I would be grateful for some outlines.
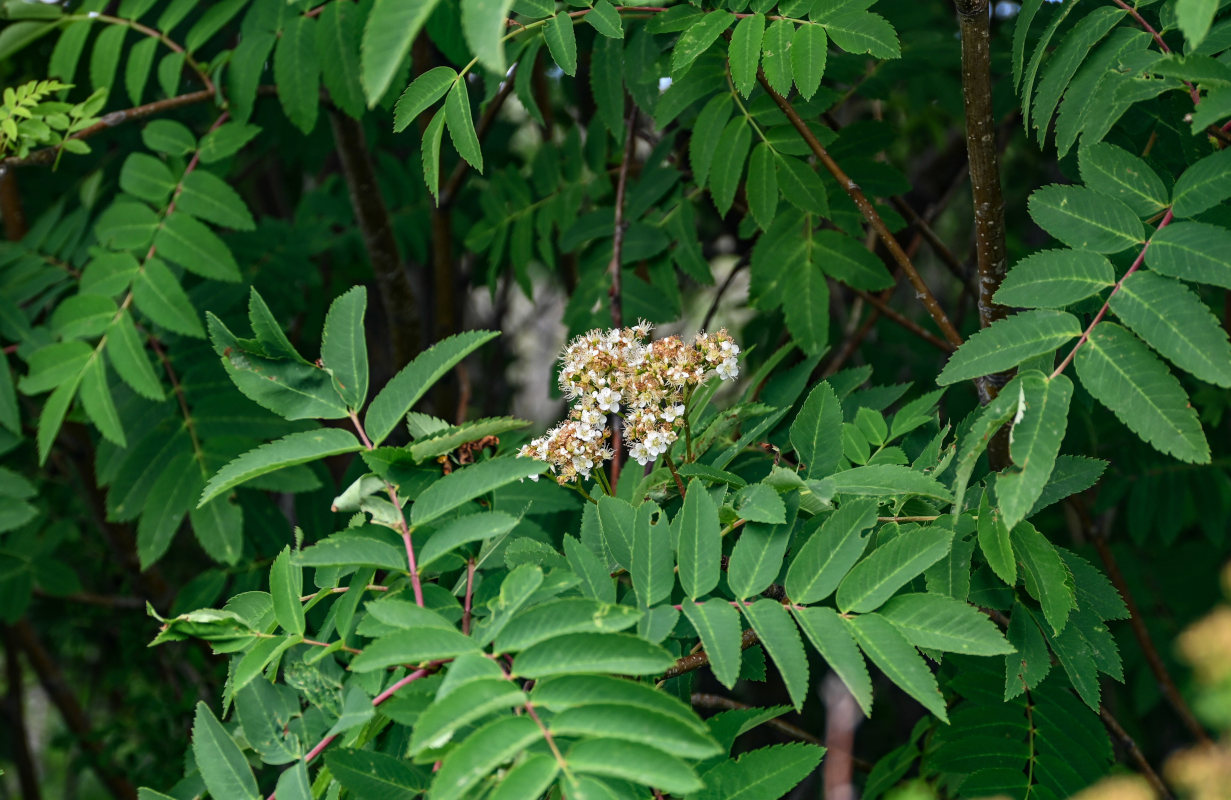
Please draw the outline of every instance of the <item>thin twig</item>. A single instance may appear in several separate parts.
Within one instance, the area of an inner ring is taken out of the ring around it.
[[[816,137],[788,100],[770,86],[762,70],[758,69],[758,79],[761,85],[778,106],[821,163],[850,197],[896,262],[907,275],[916,291],[916,295],[945,337],[956,349],[963,340],[909,258],[860,187],[840,167]]]
[[[23,672],[18,656],[18,646],[8,626],[0,626],[0,634],[4,643],[5,676],[7,690],[3,703],[3,709],[7,718],[7,733],[12,745],[12,760],[15,764],[22,797],[28,800],[40,800],[41,794],[38,770],[30,745],[30,732],[26,724],[24,704],[26,691]]]
[[[859,289],[851,289],[854,293],[876,308],[882,314],[894,322],[935,347],[947,353],[951,353],[956,349],[954,345],[924,329],[912,320],[894,309],[881,297]]]
[[[679,657],[674,665],[665,672],[659,682],[660,684],[665,681],[696,670],[709,664],[709,656],[702,651]],[[743,631],[741,638],[741,649],[747,649],[760,641],[754,630],[748,629]]]
[[[636,103],[629,103],[625,135],[625,146],[618,174],[616,189],[613,230],[612,253],[609,269],[611,280],[609,295],[613,327],[619,329],[623,326],[621,267],[623,244],[627,225],[624,219],[625,198],[629,173],[635,152],[637,112]],[[620,425],[612,424],[612,447],[613,453],[610,470],[610,482],[613,489],[618,486],[623,457]]]
[[[1124,729],[1106,707],[1102,706],[1099,710],[1100,717],[1108,729],[1119,741],[1145,778],[1150,783],[1161,800],[1173,800],[1174,795],[1146,759],[1135,741]]]

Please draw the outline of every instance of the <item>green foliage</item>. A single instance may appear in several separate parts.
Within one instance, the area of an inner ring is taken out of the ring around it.
[[[1159,655],[1119,649],[1129,606],[1152,628],[1187,619],[1231,527],[1225,435],[1231,365],[1223,291],[1231,288],[1230,17],[1208,0],[1170,0],[1134,8],[1025,0],[1013,20],[991,19],[996,113],[1020,103],[1022,129],[1003,125],[1008,275],[991,273],[968,243],[996,235],[972,230],[960,163],[962,67],[951,9],[892,1],[676,0],[657,6],[582,0],[268,0],[21,3],[2,4],[0,130],[0,458],[0,621],[43,636],[104,723],[82,736],[100,776],[131,774],[145,797],[639,798],[654,792],[697,800],[772,800],[810,783],[825,748],[773,737],[819,734],[838,714],[817,689],[832,670],[870,721],[859,742],[877,762],[859,788],[872,799],[912,775],[898,795],[1068,797],[1112,770],[1112,751],[1098,714],[1130,709],[1152,755],[1176,745],[1153,691]],[[584,406],[609,379],[602,362],[563,398],[595,416],[596,464],[574,438],[566,476],[518,447],[559,408],[543,377],[557,342],[613,323],[681,331],[660,344],[681,404],[666,409],[648,366],[615,409]],[[727,349],[686,364],[699,320],[725,330]],[[1117,583],[1065,546],[1070,528],[1082,552],[1095,537]],[[650,441],[638,424],[669,434],[641,465],[625,449]],[[117,622],[135,600],[154,620]],[[922,304],[894,291],[906,271]],[[122,714],[98,698],[133,698]],[[1129,584],[1150,600],[1124,604]]]

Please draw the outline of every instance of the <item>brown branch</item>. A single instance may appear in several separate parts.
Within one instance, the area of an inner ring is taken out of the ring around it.
[[[68,137],[75,140],[85,139],[125,123],[138,120],[179,108],[213,99],[216,95],[213,91],[206,89],[106,114],[96,123]],[[47,147],[35,151],[22,159],[12,158],[0,160],[0,168],[49,164],[53,162],[61,148],[57,147]]]
[[[134,800],[137,796],[135,787],[114,767],[103,762],[104,749],[93,733],[88,717],[52,655],[44,648],[28,621],[23,619],[11,627],[12,639],[24,651],[32,669],[36,673],[43,688],[64,719],[65,725],[77,738],[79,744],[89,755],[94,768],[112,796],[120,800]]]
[[[418,351],[419,333],[418,303],[410,277],[401,259],[390,216],[380,189],[370,151],[359,123],[344,114],[335,111],[330,114],[331,126],[351,201],[372,267],[388,329],[394,363],[399,367],[409,362]]]
[[[920,215],[902,198],[898,196],[890,197],[890,202],[898,212],[902,214],[949,270],[971,293],[977,293],[977,288],[973,279],[964,266],[940,238],[928,222]]]
[[[625,145],[617,179],[614,214],[612,252],[609,268],[611,283],[609,291],[613,327],[617,329],[623,325],[621,272],[623,244],[627,226],[624,216],[625,198],[629,173],[635,153],[637,110],[636,103],[629,103],[625,135]],[[613,491],[618,485],[623,456],[620,425],[616,422],[613,426],[612,447],[613,453],[610,470],[610,481]]]
[[[664,673],[660,681],[665,681],[696,670],[709,664],[709,657],[703,650],[680,657],[675,664]],[[754,630],[748,629],[743,631],[741,638],[741,650],[747,649],[760,641]]]
[[[1123,728],[1115,718],[1103,705],[1099,711],[1100,717],[1111,734],[1118,739],[1132,760],[1162,800],[1174,800],[1174,795],[1145,758],[1135,741]]]
[[[935,347],[947,353],[951,353],[956,349],[954,345],[924,329],[915,322],[894,309],[880,296],[858,289],[851,289],[857,296],[861,297],[883,315]]]
[[[29,731],[26,725],[24,705],[25,693],[24,678],[19,659],[17,642],[9,626],[0,626],[4,645],[5,675],[7,690],[3,703],[3,709],[8,721],[8,735],[13,744],[12,759],[16,765],[21,796],[29,800],[40,800],[41,796],[37,766],[30,748]]]
[[[948,342],[955,347],[962,343],[962,338],[926,284],[910,259],[859,186],[840,167],[812,132],[787,99],[773,89],[766,79],[762,70],[758,69],[758,79],[762,87],[776,103],[819,161],[830,173],[850,197],[896,262],[906,274],[914,287],[918,297]]]
[[[18,241],[23,238],[28,229],[15,174],[12,170],[7,169],[0,165],[0,216],[3,222],[5,238],[10,241]]]

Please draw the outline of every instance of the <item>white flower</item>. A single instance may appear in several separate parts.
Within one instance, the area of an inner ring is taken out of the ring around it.
[[[666,422],[671,423],[684,414],[685,406],[678,403],[676,404],[668,404],[662,411],[662,419]]]
[[[737,360],[733,357],[729,357],[720,363],[716,369],[718,376],[723,380],[730,380],[738,377],[739,369]]]
[[[644,443],[640,442],[635,442],[630,449],[630,454],[640,465],[644,466],[655,459],[655,455],[649,451]]]
[[[620,406],[621,395],[618,391],[614,391],[609,387],[604,387],[595,395],[595,400],[599,409],[606,412],[613,413],[618,413]]]

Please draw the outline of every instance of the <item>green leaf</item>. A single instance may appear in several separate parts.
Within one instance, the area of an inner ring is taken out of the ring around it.
[[[1055,547],[1028,522],[1022,522],[1013,528],[1010,534],[1014,552],[1023,569],[1025,586],[1030,595],[1038,600],[1054,634],[1059,634],[1065,627],[1070,614],[1076,607],[1075,593],[1072,576],[1060,558]]]
[[[366,288],[357,286],[335,299],[330,307],[325,320],[321,349],[321,359],[324,366],[332,375],[334,387],[352,410],[362,407],[367,396],[369,375],[364,324],[364,317],[366,306]]]
[[[21,426],[18,402],[7,355],[0,352],[0,425],[15,434],[20,434]]]
[[[420,797],[427,786],[426,778],[405,760],[384,753],[346,748],[332,748],[324,752],[325,764],[333,778],[355,797],[378,797],[384,800],[414,800]]]
[[[509,70],[505,56],[503,39],[506,32],[506,19],[515,0],[461,0],[462,27],[467,45],[484,67],[502,77]]]
[[[402,61],[408,56],[412,43],[440,0],[374,0],[364,31],[361,48],[361,78],[369,109],[375,107],[389,88]]]
[[[365,417],[366,432],[374,444],[379,445],[392,431],[398,422],[435,383],[472,351],[500,334],[492,331],[468,331],[442,340],[420,354],[397,373],[376,396],[368,407]]]
[[[815,770],[825,752],[825,748],[801,742],[764,747],[744,753],[737,759],[723,761],[703,775],[707,788],[700,793],[691,797],[695,800],[775,800],[789,795],[790,791]]]
[[[577,68],[577,50],[576,37],[572,19],[567,13],[560,13],[552,17],[544,28],[544,37],[547,43],[552,58],[564,73],[570,76],[575,76]]]
[[[616,563],[627,568],[631,562],[631,555],[635,523],[635,510],[628,501],[604,495],[599,498],[597,505],[598,519],[602,538]]]
[[[1076,317],[1066,312],[1046,309],[1018,313],[996,322],[972,335],[951,357],[937,379],[937,383],[943,386],[992,374],[1009,369],[1032,357],[1053,351],[1064,343],[1081,335],[1082,329]]]
[[[158,560],[166,551],[180,527],[187,512],[192,506],[194,497],[199,493],[203,480],[200,469],[193,462],[192,453],[183,452],[168,464],[165,470],[158,474],[149,492],[149,497],[142,509],[138,526],[137,549],[140,562],[143,569]]]
[[[949,491],[931,477],[902,465],[879,464],[859,467],[833,474],[829,479],[832,483],[836,494],[873,496],[896,495],[919,495],[948,501],[952,497]]]
[[[1231,196],[1231,152],[1221,150],[1199,160],[1187,168],[1176,181],[1172,195],[1172,210],[1176,216],[1182,218],[1195,216],[1215,206]]]
[[[199,152],[201,163],[206,164],[214,163],[229,157],[239,151],[262,130],[257,126],[238,122],[229,122],[209,132],[201,139]]]
[[[230,282],[240,282],[241,276],[238,265],[226,244],[204,224],[185,213],[174,213],[165,218],[162,225],[154,239],[154,246],[162,257],[206,278]],[[146,272],[150,269],[147,261]]]
[[[1031,195],[1028,205],[1030,214],[1041,227],[1056,238],[1075,249],[1084,249],[1102,253],[1115,253],[1144,242],[1144,228],[1136,213],[1122,201],[1081,186],[1050,185],[1037,190]]]
[[[551,756],[541,753],[530,753],[520,762],[507,771],[500,782],[489,796],[489,800],[521,800],[528,797],[539,797],[549,788],[559,772],[558,762]]]
[[[608,676],[579,675],[567,676],[536,682],[531,699],[534,704],[555,711],[596,704],[615,704],[640,707],[661,714],[671,715],[703,733],[708,732],[709,728],[690,707],[675,697],[656,688],[652,682],[639,682]]]
[[[792,61],[790,52],[794,33],[794,24],[786,20],[780,19],[769,25],[764,34],[762,46],[762,67],[765,78],[773,90],[784,96],[790,93],[792,81]]]
[[[798,630],[790,616],[780,602],[763,598],[752,603],[741,603],[740,607],[766,650],[781,674],[791,700],[797,711],[801,710],[808,693],[809,665]]]
[[[788,494],[780,523],[774,524],[751,522],[742,529],[739,539],[731,552],[727,578],[730,590],[738,600],[759,594],[771,584],[781,570],[783,560],[791,535],[799,505],[798,493]],[[753,484],[767,488],[766,484]]]
[[[792,69],[796,87],[805,100],[810,100],[819,87],[827,64],[828,39],[822,26],[812,24],[799,26],[794,35],[791,50]]]
[[[127,440],[108,385],[106,366],[101,354],[96,353],[87,364],[83,372],[80,390],[80,398],[84,409],[91,420],[105,439],[122,448],[127,447]]]
[[[1122,9],[1106,6],[1095,9],[1081,19],[1064,37],[1063,41],[1048,57],[1038,84],[1034,102],[1034,126],[1039,132],[1039,141],[1043,142],[1054,111],[1062,93],[1067,89],[1074,74],[1086,59],[1091,48],[1101,40],[1125,15]]]
[[[816,261],[816,253],[809,250],[809,261],[799,265],[789,290],[785,292],[782,300],[787,326],[801,349],[810,356],[820,356],[825,352],[828,341],[829,315],[829,292],[826,278]]]
[[[336,428],[322,428],[291,434],[253,449],[236,458],[221,469],[210,478],[197,504],[198,508],[222,493],[251,479],[285,467],[322,459],[328,456],[358,451],[364,448],[355,437],[347,431]]]
[[[38,461],[40,465],[45,463],[81,381],[81,372],[76,376],[60,384],[51,394],[45,402],[39,416],[37,432]]]
[[[1036,252],[1019,262],[1011,269],[995,295],[995,301],[1003,305],[1030,308],[1064,308],[1114,285],[1116,277],[1110,261],[1103,255],[1084,250],[1061,249]]]
[[[751,129],[742,115],[728,121],[719,138],[715,152],[723,155],[711,166],[710,179],[710,193],[716,208],[724,216],[731,208],[748,153],[751,142]]]
[[[494,511],[468,515],[450,521],[433,532],[427,543],[418,554],[417,565],[421,571],[442,556],[465,544],[478,541],[484,541],[506,534],[514,528],[519,519],[503,512]]]
[[[822,382],[811,391],[790,427],[790,440],[807,478],[825,477],[835,469],[841,458],[841,433],[842,413],[841,404],[828,382]]]
[[[1082,147],[1079,151],[1079,165],[1082,179],[1088,187],[1107,196],[1116,198],[1124,202],[1141,217],[1150,217],[1162,210],[1168,205],[1168,192],[1162,181],[1150,166],[1141,158],[1121,148],[1106,142],[1100,142],[1092,145]]]
[[[872,661],[893,682],[921,703],[925,708],[944,722],[948,722],[944,699],[939,690],[934,676],[916,650],[892,624],[877,614],[864,614],[846,620],[859,646]]]
[[[1049,379],[1041,373],[1031,371],[1023,375],[1017,385],[1023,409],[1014,424],[1010,438],[1010,453],[1013,463],[1019,467],[1019,471],[1004,471],[998,477],[995,485],[997,501],[1003,516],[1003,524],[1010,529],[1023,519],[1041,495],[1053,469],[1067,425],[1069,407],[1073,390],[1072,382],[1064,374]]]
[[[412,757],[426,748],[438,748],[451,739],[456,731],[496,711],[523,706],[527,703],[526,694],[513,682],[500,678],[487,678],[469,681],[448,694],[438,699],[422,713],[416,721],[407,751]]]
[[[652,787],[671,794],[684,795],[701,789],[703,785],[694,772],[685,762],[657,748],[642,744],[611,739],[586,739],[573,745],[564,757],[571,771],[613,777]],[[572,791],[568,791],[569,797],[581,797]]]
[[[1075,366],[1085,388],[1137,435],[1160,451],[1187,462],[1206,463],[1209,459],[1209,448],[1197,416],[1179,382],[1161,361],[1132,334],[1114,323],[1100,322],[1093,330],[1086,344],[1076,352]]]
[[[1210,29],[1219,6],[1218,0],[1177,0],[1174,8],[1176,22],[1179,28],[1183,33],[1188,45],[1187,50],[1191,52],[1198,47],[1205,38]]]
[[[243,509],[240,504],[232,502],[227,497],[218,497],[201,507],[189,509],[189,520],[198,542],[209,556],[220,563],[234,565],[241,555],[243,542]]]
[[[664,672],[674,664],[674,659],[662,648],[630,634],[616,633],[578,633],[549,639],[534,645],[516,656],[513,666],[513,674],[526,678],[540,678],[555,675],[583,673],[612,673],[630,675],[650,675]]]
[[[462,654],[479,651],[479,642],[457,631],[431,627],[422,627],[389,634],[367,644],[362,653],[355,656],[350,665],[350,670],[356,674],[381,670],[398,665],[413,665],[433,660],[453,658]]]
[[[728,51],[731,75],[736,87],[744,97],[748,97],[756,85],[757,71],[766,23],[764,15],[758,13],[742,18],[736,25],[732,33]]]
[[[684,503],[678,518],[678,570],[680,584],[687,596],[695,600],[711,591],[719,581],[722,544],[717,506],[706,490],[700,478],[693,478],[689,483]]]
[[[483,169],[483,158],[471,112],[465,80],[457,80],[446,98],[444,107],[445,123],[455,150],[471,165],[481,173]]]
[[[820,606],[808,607],[792,607],[791,611],[804,634],[847,687],[866,716],[870,716],[872,704],[872,688],[871,679],[863,657],[856,645],[850,629],[833,609]]]
[[[317,567],[326,566],[368,566],[404,572],[408,570],[406,554],[403,544],[397,541],[394,534],[385,528],[371,527],[336,533],[295,554],[295,561],[301,565]]]
[[[760,227],[765,230],[772,221],[778,205],[779,195],[774,151],[768,143],[762,142],[752,150],[745,187],[750,211]]]
[[[295,13],[283,23],[274,56],[273,72],[279,100],[288,119],[306,135],[315,127],[319,106],[319,89],[320,63],[316,48],[315,18]]]
[[[643,616],[642,611],[627,605],[604,603],[587,598],[567,597],[536,605],[513,616],[495,639],[495,652],[507,653],[523,650],[542,641],[570,633],[593,632],[602,633],[617,632],[635,625]]]
[[[731,24],[734,18],[730,12],[723,10],[716,10],[705,14],[690,24],[674,45],[671,56],[671,77],[678,80],[684,75],[695,60],[716,41]]]
[[[1016,586],[1016,562],[1011,545],[1009,529],[1006,525],[998,509],[994,509],[991,505],[988,491],[984,491],[981,498],[977,523],[977,537],[980,548],[993,572],[1008,586]]]
[[[280,774],[275,791],[276,795],[284,800],[313,800],[313,795],[308,778],[306,764],[300,761]]]
[[[1006,654],[1014,651],[991,619],[969,604],[953,598],[934,594],[904,594],[891,599],[878,613],[897,627],[911,643],[919,647],[951,652],[985,656]]]
[[[900,58],[901,51],[896,32],[884,18],[876,14],[859,10],[837,14],[824,20],[824,26],[829,36],[837,46],[849,53],[857,54],[866,53],[878,58],[889,59]]]
[[[734,510],[739,517],[750,522],[758,522],[770,524],[783,524],[786,520],[786,508],[782,498],[773,487],[765,483],[745,485],[736,494],[733,505]]]
[[[878,608],[901,588],[947,554],[952,546],[953,531],[932,526],[904,533],[877,548],[865,559],[853,567],[837,588],[836,605],[844,612],[867,612]]]
[[[589,12],[582,18],[604,36],[613,39],[620,39],[624,37],[623,25],[618,11],[606,0],[595,0]]]
[[[808,604],[818,602],[828,597],[856,563],[866,548],[868,540],[862,533],[876,525],[878,505],[876,500],[852,499],[842,504],[798,550],[786,574],[785,583],[787,594],[795,603]]]
[[[641,707],[618,704],[590,704],[560,711],[550,720],[549,727],[554,736],[605,737],[639,743],[685,758],[701,759],[718,755],[723,751],[712,737],[673,716]]]
[[[895,282],[881,261],[864,246],[850,237],[837,231],[825,230],[814,234],[812,245],[815,249],[814,260],[819,263],[827,274],[852,287],[869,291],[879,291],[893,286]]]
[[[363,10],[353,4],[339,3],[324,6],[316,30],[316,49],[320,62],[323,81],[333,102],[352,118],[358,119],[362,117],[365,105],[362,86],[360,82],[359,45],[361,34],[359,26],[364,15]]]
[[[671,540],[665,515],[651,500],[638,506],[634,525],[631,558],[629,570],[639,605],[643,608],[648,608],[667,598],[675,585],[673,570],[675,565],[671,545]],[[657,514],[659,522],[652,525],[652,519]]]
[[[1205,283],[1231,289],[1231,231],[1219,226],[1195,222],[1179,222],[1168,226],[1158,231],[1152,236],[1146,252],[1145,264],[1156,272],[1189,281]]]
[[[188,154],[197,150],[197,139],[185,125],[177,121],[166,119],[154,119],[142,129],[142,141],[149,149],[159,152],[177,156]],[[139,104],[139,100],[134,97],[134,104]]]
[[[420,437],[409,447],[411,457],[416,463],[447,454],[467,443],[477,441],[489,436],[494,436],[531,425],[529,421],[508,417],[499,417],[474,420],[455,426],[449,426]]]
[[[1231,348],[1226,333],[1204,302],[1181,283],[1149,272],[1137,271],[1121,281],[1120,289],[1110,297],[1110,308],[1135,333],[1154,349],[1178,366],[1205,381],[1224,387],[1231,387]]]
[[[102,89],[110,90],[115,82],[115,75],[121,53],[125,51],[124,40],[128,31],[128,26],[122,25],[106,26],[96,37],[89,64],[89,74],[91,84],[95,90]]]
[[[218,798],[256,798],[260,796],[255,778],[239,747],[204,702],[197,702],[192,734],[192,747],[195,760],[205,785],[211,796]]]
[[[165,204],[177,184],[176,179],[163,161],[151,155],[137,152],[128,156],[121,169],[119,180],[120,188],[132,195],[158,205]]]
[[[540,474],[545,467],[544,463],[529,459],[510,457],[501,457],[484,461],[458,469],[434,483],[422,492],[412,505],[411,512],[412,523],[417,526],[426,524],[478,497],[513,481]]]
[[[614,603],[616,598],[615,587],[607,569],[594,553],[575,537],[567,536],[564,539],[563,548],[570,567],[580,580],[579,589],[585,596],[608,603]]]
[[[806,163],[797,158],[777,153],[779,185],[786,200],[803,212],[817,214],[823,217],[828,217],[830,213],[828,199],[824,184],[815,171]],[[822,269],[827,266],[822,262]]]
[[[238,192],[222,179],[210,172],[199,169],[186,175],[182,180],[181,189],[176,201],[176,209],[220,226],[245,231],[254,230],[256,226],[251,214]]]
[[[728,689],[733,688],[739,676],[741,657],[742,634],[739,614],[724,600],[716,599],[698,604],[686,599],[682,606],[683,612],[698,634],[715,678]]]
[[[270,570],[270,591],[273,602],[274,615],[279,625],[289,633],[303,635],[305,631],[305,614],[300,598],[303,591],[302,571],[299,565],[291,562],[291,548],[287,545],[274,560]]]

